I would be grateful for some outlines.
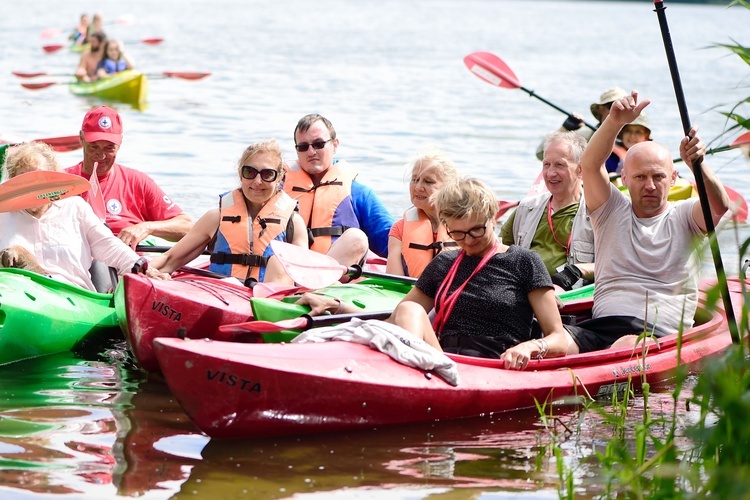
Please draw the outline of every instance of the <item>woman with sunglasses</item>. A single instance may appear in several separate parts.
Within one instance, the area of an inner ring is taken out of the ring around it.
[[[307,231],[303,220],[296,210],[296,202],[280,188],[285,172],[281,151],[275,139],[267,141],[251,144],[244,152],[238,163],[238,170],[241,186],[221,196],[218,208],[211,210],[199,219],[187,235],[177,243],[167,252],[151,261],[151,266],[165,272],[170,273],[197,257],[208,247],[211,252],[209,269],[214,272],[236,277],[248,286],[255,281],[291,282],[271,250],[270,243],[274,239],[284,241],[308,248]]]

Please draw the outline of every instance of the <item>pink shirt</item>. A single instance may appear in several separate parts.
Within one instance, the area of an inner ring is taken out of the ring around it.
[[[105,176],[98,178],[104,198],[106,207],[106,223],[116,236],[124,228],[145,221],[161,221],[171,219],[184,212],[147,174],[115,163],[109,173]],[[87,178],[91,177],[82,173],[82,162],[74,166],[67,168],[66,172]],[[81,195],[87,201],[88,192]]]

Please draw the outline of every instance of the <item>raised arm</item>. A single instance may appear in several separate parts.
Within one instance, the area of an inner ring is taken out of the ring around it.
[[[701,160],[701,170],[705,186],[714,225],[718,224],[721,218],[729,208],[730,204],[730,200],[722,183],[713,171],[708,168],[704,162],[705,156],[705,146],[697,135],[698,127],[694,126],[686,137],[683,138],[680,144],[680,156],[693,172],[693,161],[697,160]],[[693,208],[693,218],[698,226],[705,232],[707,229],[706,223],[700,203],[696,203]]]
[[[607,201],[610,195],[610,182],[605,163],[612,151],[619,133],[623,126],[633,121],[650,102],[649,100],[638,101],[638,91],[632,91],[630,95],[613,102],[610,112],[597,130],[592,136],[584,152],[581,162],[586,206],[589,212],[594,211]]]

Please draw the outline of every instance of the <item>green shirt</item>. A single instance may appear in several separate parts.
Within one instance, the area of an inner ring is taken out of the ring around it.
[[[541,257],[550,275],[557,273],[557,268],[566,263],[567,255],[565,248],[559,243],[568,244],[574,218],[579,208],[579,203],[574,203],[552,214],[552,221],[555,231],[555,238],[550,228],[546,214],[540,220],[530,246],[530,249],[538,253]],[[501,228],[501,236],[503,244],[510,245],[515,243],[513,236],[513,227],[515,214],[515,210]]]

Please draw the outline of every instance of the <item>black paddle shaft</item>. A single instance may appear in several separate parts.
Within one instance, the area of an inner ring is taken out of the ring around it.
[[[715,227],[709,203],[702,171],[701,158],[693,162],[693,171],[708,235],[710,247],[723,300],[728,325],[733,343],[739,343],[740,339],[727,282],[726,274],[723,265],[718,241],[715,232]],[[654,4],[659,22],[671,76],[674,88],[684,133],[687,136],[691,128],[690,120],[678,68],[665,13],[666,8],[661,0],[655,0]]]
[[[533,91],[522,86],[519,87],[519,88],[530,95],[530,97],[534,97],[555,109],[560,112],[568,116],[572,116],[572,114],[540,96]],[[598,128],[582,120],[583,124],[592,130],[595,131]]]

